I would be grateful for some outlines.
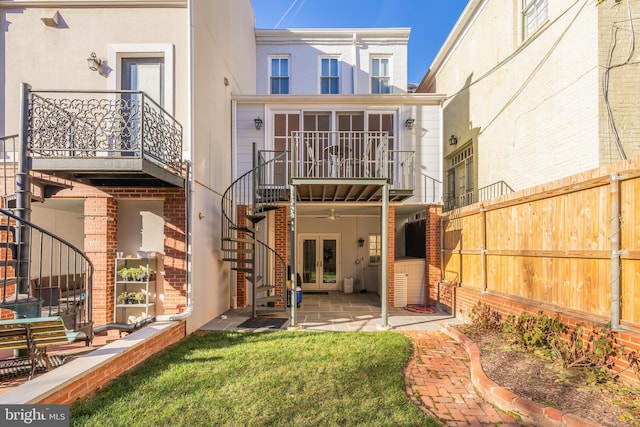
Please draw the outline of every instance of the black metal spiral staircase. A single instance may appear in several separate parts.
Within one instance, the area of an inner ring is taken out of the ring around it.
[[[267,212],[280,208],[283,203],[288,201],[288,191],[285,178],[288,152],[257,152],[254,143],[253,168],[234,181],[227,189],[222,198],[222,251],[224,255],[224,260],[232,264],[231,269],[237,272],[237,281],[239,285],[245,281],[252,284],[251,300],[252,316],[286,310],[286,291],[287,265],[282,256],[260,239],[267,235],[265,229],[262,234],[258,229],[258,224],[267,218]]]
[[[17,161],[18,151],[16,142],[18,135],[0,137],[2,144],[0,148],[0,170],[3,186],[0,190],[2,202],[0,210],[0,310],[0,318],[12,317],[23,318],[61,316],[68,329],[82,332],[81,338],[89,345],[93,337],[92,302],[92,286],[93,264],[82,251],[67,241],[23,218],[15,212],[17,198],[14,185],[18,175]],[[70,181],[36,172],[30,171],[30,186],[29,195],[32,202],[42,202],[61,190],[73,187]]]

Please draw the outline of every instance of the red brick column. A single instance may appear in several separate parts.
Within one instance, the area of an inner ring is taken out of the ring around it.
[[[186,308],[187,264],[186,255],[187,251],[186,240],[185,189],[159,189],[158,194],[164,197],[163,210],[165,219],[164,226],[164,271],[163,288],[164,300],[158,312],[166,314],[173,314],[181,312]]]
[[[441,232],[441,222],[442,206],[438,205],[429,205],[426,209],[426,262],[425,264],[426,268],[425,275],[427,294],[427,303],[437,300],[437,294],[436,284],[441,278],[441,244],[440,240]]]
[[[243,307],[247,306],[248,302],[247,283],[246,279],[247,273],[240,271],[236,271],[236,290],[237,300],[236,302],[238,307]],[[238,205],[236,208],[236,218],[237,226],[242,227],[247,225],[247,219],[246,214],[248,210],[248,205]],[[249,244],[240,242],[236,242],[236,246],[240,249],[244,249],[249,248]],[[245,258],[247,254],[241,253],[236,253],[234,256],[238,258]],[[238,231],[237,236],[240,238],[247,238],[246,234]]]
[[[394,293],[395,283],[394,279],[395,269],[395,206],[388,206],[388,240],[387,255],[388,259],[387,264],[387,282],[388,290],[387,288],[388,307],[394,307]]]
[[[284,206],[275,210],[275,237],[274,250],[281,256],[284,261],[284,266],[277,262],[275,272],[276,276],[276,280],[274,283],[276,295],[284,295],[285,291],[285,285],[288,278],[284,279],[282,278],[287,274],[286,268],[289,263],[289,226],[288,228],[289,211],[288,207]],[[282,306],[282,303],[277,303],[277,306]],[[295,266],[291,267],[296,271],[295,270]]]
[[[85,199],[84,208],[84,229],[85,233],[84,246],[85,253],[94,264],[92,295],[93,301],[93,321],[97,325],[113,322],[114,310],[114,268],[117,246],[117,204],[114,198],[108,197],[89,197]]]

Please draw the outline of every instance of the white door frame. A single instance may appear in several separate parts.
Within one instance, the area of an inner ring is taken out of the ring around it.
[[[297,266],[296,270],[302,277],[303,290],[321,290],[325,291],[336,290],[341,290],[341,233],[300,233],[297,238],[297,262]],[[336,262],[336,278],[335,283],[323,283],[322,278],[323,274],[322,243],[323,240],[336,240],[336,252],[335,256]],[[305,282],[303,270],[302,266],[304,261],[303,254],[304,247],[303,240],[316,240],[316,279],[314,283],[309,282]]]

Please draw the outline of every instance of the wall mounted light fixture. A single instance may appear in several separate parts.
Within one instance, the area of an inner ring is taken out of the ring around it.
[[[413,129],[415,124],[415,119],[410,117],[411,118],[406,119],[405,123],[404,124],[405,128],[409,130]]]
[[[263,122],[261,118],[258,117],[254,119],[255,128],[256,130],[260,130],[262,127],[263,126]]]
[[[363,247],[364,245],[365,240],[361,237],[358,239],[358,243],[359,247]]]
[[[104,60],[97,57],[97,56],[95,52],[91,52],[90,56],[87,58],[87,62],[88,66],[91,71],[98,71],[103,64],[104,64]]]
[[[458,137],[452,134],[449,139],[449,145],[456,145],[458,142]]]
[[[46,26],[55,28],[59,27],[62,20],[61,16],[57,10],[45,10],[41,18],[42,21]]]

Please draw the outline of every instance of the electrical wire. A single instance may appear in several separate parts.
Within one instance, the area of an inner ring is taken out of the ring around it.
[[[621,63],[612,65],[614,52],[617,45],[618,36],[618,32],[621,28],[616,22],[612,27],[612,38],[610,42],[610,46],[608,58],[608,63],[603,74],[603,96],[604,100],[610,127],[613,133],[615,144],[619,155],[622,160],[626,160],[627,157],[619,134],[609,96],[610,74],[611,70],[628,65],[638,64],[638,61],[632,62],[631,60],[635,52],[636,37],[633,22],[633,16],[631,8],[631,2],[627,1],[627,7],[628,21],[631,34],[631,39],[629,45],[629,52],[626,60]]]
[[[517,49],[489,70],[475,80],[471,81],[466,84],[459,90],[450,95],[446,96],[443,100],[444,102],[458,95],[467,90],[472,86],[480,82],[497,71],[516,57],[528,46],[546,31],[538,31],[521,44]],[[576,0],[557,17],[545,27],[549,28],[562,18],[577,4],[583,0]],[[584,0],[584,3],[580,10],[582,10],[589,0]]]

